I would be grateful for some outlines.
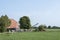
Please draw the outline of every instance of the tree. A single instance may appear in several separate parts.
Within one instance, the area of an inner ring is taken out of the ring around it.
[[[53,26],[52,29],[59,29],[59,27],[57,26]]]
[[[23,29],[30,29],[31,27],[31,25],[30,20],[28,16],[24,16],[22,17],[21,17],[19,21],[20,25],[20,28]]]
[[[48,26],[48,29],[52,28],[50,27],[52,26]]]
[[[39,31],[45,31],[45,25],[41,25],[38,27]]]
[[[2,32],[6,31],[6,29],[11,23],[7,15],[3,16],[1,16],[0,19],[0,32]]]

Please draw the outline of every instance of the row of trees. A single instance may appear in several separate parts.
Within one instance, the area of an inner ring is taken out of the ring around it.
[[[31,27],[36,30],[33,31],[46,31],[46,29],[60,29],[60,27],[56,26],[48,26],[44,25],[40,25],[37,27]]]
[[[45,29],[60,29],[60,27],[56,26],[51,26],[41,25],[44,26]],[[34,28],[38,28],[40,26],[36,27],[32,27]]]

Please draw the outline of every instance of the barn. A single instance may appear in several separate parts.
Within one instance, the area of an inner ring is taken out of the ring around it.
[[[11,23],[12,24],[8,27],[7,28],[8,33],[9,32],[13,32],[18,31],[19,27],[19,23],[13,19],[10,19]]]

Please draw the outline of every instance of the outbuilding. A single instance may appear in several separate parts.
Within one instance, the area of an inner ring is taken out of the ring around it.
[[[8,27],[7,28],[8,33],[9,32],[13,32],[18,31],[19,27],[19,23],[13,19],[10,19],[11,23],[12,24]]]

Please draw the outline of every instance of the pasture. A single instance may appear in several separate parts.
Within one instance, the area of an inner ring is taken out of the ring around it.
[[[52,29],[50,30],[50,29],[47,29],[47,31],[46,32],[16,32],[16,33],[0,33],[0,40],[60,40],[60,29],[54,29],[54,30]],[[52,30],[53,30],[53,31]]]

